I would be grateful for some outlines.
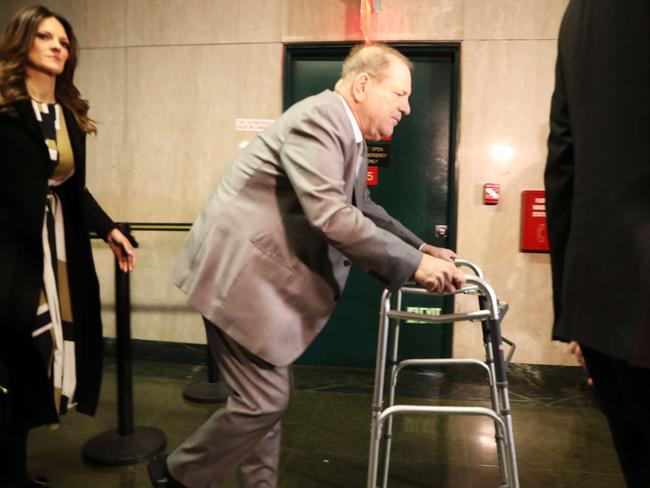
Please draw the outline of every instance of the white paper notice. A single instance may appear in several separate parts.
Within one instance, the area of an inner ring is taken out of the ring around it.
[[[235,130],[237,131],[256,132],[260,132],[264,130],[275,121],[272,119],[244,119],[236,118],[235,121]]]

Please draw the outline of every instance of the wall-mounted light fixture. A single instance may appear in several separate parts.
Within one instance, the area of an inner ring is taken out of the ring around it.
[[[515,152],[514,148],[508,145],[504,144],[494,144],[491,148],[490,152],[492,157],[496,160],[503,161],[507,161],[511,160]]]

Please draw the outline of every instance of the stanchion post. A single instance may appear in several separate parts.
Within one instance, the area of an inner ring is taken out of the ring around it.
[[[130,305],[130,274],[122,272],[116,258],[115,263],[115,296],[117,372],[118,420],[118,431],[120,436],[127,436],[133,433],[134,426],[133,417],[133,386],[132,375]]]
[[[218,383],[219,379],[219,374],[215,359],[213,355],[210,347],[208,345],[207,352],[208,379],[208,383],[213,384]]]
[[[207,374],[208,378],[207,382],[203,381],[192,383],[185,387],[182,394],[184,399],[190,402],[206,404],[224,403],[232,392],[225,381],[220,381],[219,374],[215,359],[208,344],[206,357],[207,365]]]
[[[160,430],[153,427],[134,427],[133,414],[133,388],[131,363],[130,288],[130,274],[122,272],[116,258],[115,263],[115,297],[117,376],[118,428],[98,434],[86,442],[82,450],[82,456],[85,461],[94,464],[108,466],[128,465],[141,462],[162,451],[166,445],[166,435]],[[128,225],[120,227],[136,248],[138,243],[130,236]]]

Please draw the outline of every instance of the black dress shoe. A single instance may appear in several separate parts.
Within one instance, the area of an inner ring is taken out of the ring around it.
[[[186,487],[174,479],[171,475],[167,467],[167,455],[154,456],[149,462],[147,467],[150,480],[153,488],[186,488]]]

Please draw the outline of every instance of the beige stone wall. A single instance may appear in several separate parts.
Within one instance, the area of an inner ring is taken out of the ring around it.
[[[357,0],[41,0],[70,19],[83,47],[77,83],[92,104],[92,115],[99,123],[99,135],[89,139],[88,187],[116,220],[141,221],[192,221],[230,159],[251,134],[234,131],[234,118],[274,118],[281,112],[282,62],[283,43],[360,40]],[[503,332],[518,343],[516,362],[570,364],[563,347],[550,342],[551,307],[548,256],[518,253],[520,191],[541,188],[557,31],[566,0],[383,0],[380,14],[375,14],[372,38],[395,41],[461,41],[461,85],[459,143],[457,158],[459,189],[458,253],[481,264],[500,297],[512,304]],[[133,278],[133,336],[137,338],[200,343],[205,341],[198,317],[185,307],[182,295],[168,283],[174,259],[184,237],[183,233],[139,233],[139,266]],[[112,260],[104,244],[96,242],[94,249],[101,282],[107,336],[113,334]],[[457,326],[454,341],[456,355],[481,353],[473,324]],[[484,181],[502,184],[502,204],[492,208],[481,205],[481,189]],[[0,17],[3,26],[11,13],[33,1],[1,0]],[[496,160],[490,153],[496,143],[511,146],[514,156],[507,162]],[[459,300],[458,309],[468,309],[470,303]]]

